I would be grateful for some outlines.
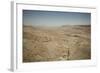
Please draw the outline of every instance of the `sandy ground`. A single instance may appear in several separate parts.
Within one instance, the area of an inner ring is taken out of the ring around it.
[[[55,27],[51,28],[47,27],[47,28],[40,27],[24,26],[23,29],[23,62],[31,62],[48,61],[52,61],[69,60],[80,60],[91,59],[91,33],[90,35],[91,31],[91,26],[87,25],[89,26],[83,25],[79,26],[77,25],[69,26],[65,25],[67,26],[57,27],[59,28],[53,28]]]

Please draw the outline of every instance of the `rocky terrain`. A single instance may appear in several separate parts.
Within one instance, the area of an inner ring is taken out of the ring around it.
[[[23,26],[23,62],[31,62],[48,61],[53,61],[70,60],[80,60],[91,59],[91,26],[89,25],[73,25],[69,26],[65,25],[66,26],[56,27],[46,27],[48,28],[44,27],[39,27],[27,26]]]

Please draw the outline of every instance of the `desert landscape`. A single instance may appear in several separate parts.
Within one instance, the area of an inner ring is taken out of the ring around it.
[[[24,25],[23,28],[23,62],[32,62],[49,61],[63,61],[67,60],[65,61],[74,60],[82,60],[91,59],[91,25],[65,25],[58,27],[40,27],[30,26]]]

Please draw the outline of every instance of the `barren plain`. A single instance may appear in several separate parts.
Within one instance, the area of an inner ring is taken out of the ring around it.
[[[91,26],[89,25],[63,25],[65,26],[57,27],[39,27],[27,26],[23,26],[23,62],[32,62],[49,61],[59,61],[64,60],[62,61],[73,60],[82,60],[91,59]]]

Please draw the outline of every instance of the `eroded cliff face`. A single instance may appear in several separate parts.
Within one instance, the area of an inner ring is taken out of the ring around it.
[[[90,59],[91,57],[91,26],[80,26],[74,25],[76,26],[67,26],[55,28],[40,28],[29,26],[24,26],[23,29],[23,62],[30,62],[47,61],[52,61],[69,60],[79,60]]]

